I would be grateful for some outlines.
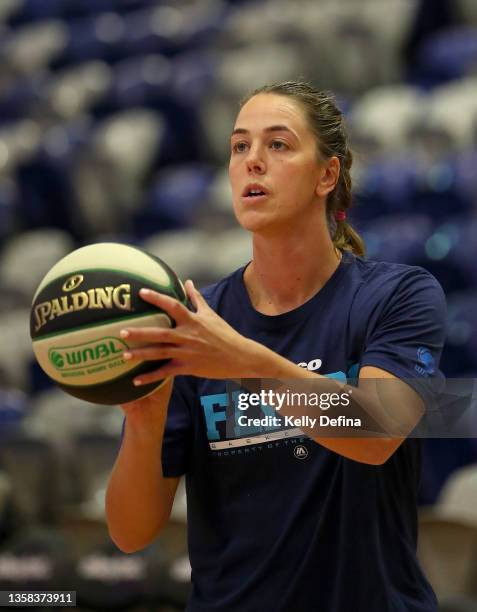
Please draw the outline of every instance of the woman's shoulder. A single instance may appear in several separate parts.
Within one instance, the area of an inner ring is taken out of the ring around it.
[[[353,256],[353,261],[355,273],[362,282],[362,288],[379,287],[384,288],[415,284],[421,286],[433,286],[442,290],[439,282],[431,273],[422,266],[378,260],[369,259],[357,256]]]
[[[413,303],[417,305],[427,302],[432,302],[445,308],[445,294],[438,280],[427,270],[421,266],[367,259],[360,257],[354,257],[354,266],[353,270],[356,278],[357,290],[355,297],[355,305],[360,306],[366,304],[368,308],[372,305],[391,306],[398,309]]]

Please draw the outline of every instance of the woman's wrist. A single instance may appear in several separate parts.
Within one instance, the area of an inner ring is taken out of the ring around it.
[[[276,378],[286,379],[301,378],[308,378],[312,373],[307,371],[263,345],[255,341],[245,338],[245,348],[242,354],[243,368],[244,373],[239,376],[241,378],[267,378],[271,379]]]
[[[130,413],[126,415],[125,432],[125,436],[132,441],[139,441],[143,443],[149,440],[155,443],[162,440],[164,432],[167,415],[167,408],[162,415],[159,410],[157,415],[146,414],[142,415]]]

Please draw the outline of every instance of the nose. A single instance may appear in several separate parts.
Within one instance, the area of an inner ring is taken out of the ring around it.
[[[266,168],[264,159],[263,152],[259,146],[251,146],[248,152],[246,159],[246,163],[249,173],[256,173],[260,174],[264,173]]]

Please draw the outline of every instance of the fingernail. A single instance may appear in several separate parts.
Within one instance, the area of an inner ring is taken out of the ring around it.
[[[123,358],[126,360],[128,360],[132,358],[132,356],[131,352],[124,352],[123,354]]]
[[[140,386],[142,383],[143,382],[139,379],[135,379],[134,378],[133,383],[136,386]]]
[[[129,337],[130,333],[128,330],[123,329],[123,330],[120,331],[120,336],[121,338],[125,338]]]
[[[150,294],[150,290],[145,288],[143,288],[140,290],[140,294],[146,296]]]

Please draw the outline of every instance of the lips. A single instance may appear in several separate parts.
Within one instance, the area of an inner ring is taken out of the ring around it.
[[[246,186],[242,193],[242,197],[249,198],[253,198],[262,197],[268,195],[269,191],[262,185],[258,183],[254,183]]]

